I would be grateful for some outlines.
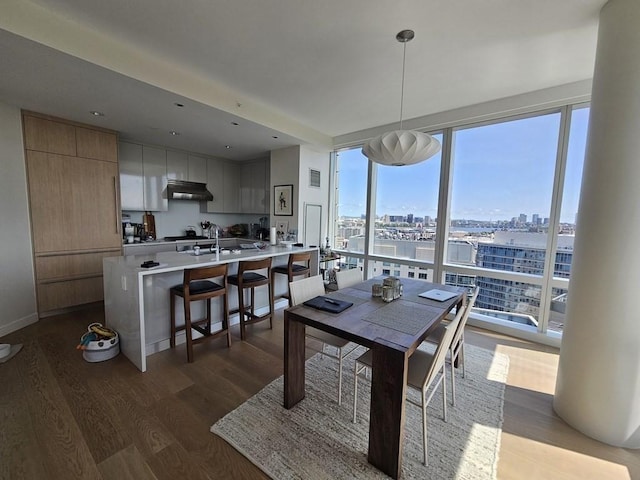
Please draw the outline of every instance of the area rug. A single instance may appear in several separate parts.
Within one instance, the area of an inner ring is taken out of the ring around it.
[[[352,422],[353,388],[353,359],[366,350],[360,347],[347,358],[343,382],[342,406],[336,405],[337,369],[335,360],[316,355],[306,362],[306,397],[289,411],[283,408],[283,377],[278,378],[246,402],[213,425],[210,430],[224,439],[273,479],[380,479],[388,477],[367,462],[370,382],[359,376],[357,424]],[[435,395],[428,408],[428,438],[429,466],[423,466],[421,415],[420,408],[407,403],[402,475],[403,479],[495,479],[502,426],[504,389],[509,366],[509,356],[466,345],[466,378],[457,375],[456,390],[456,406],[448,408],[448,422],[442,421],[442,404],[440,391]]]

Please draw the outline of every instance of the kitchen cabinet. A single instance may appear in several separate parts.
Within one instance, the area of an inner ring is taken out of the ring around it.
[[[35,262],[38,275],[38,303],[40,312],[49,311],[100,301],[103,299],[103,287],[102,264],[103,257],[117,256],[120,253],[109,250],[104,251],[84,252],[71,252],[63,255],[57,254],[43,254],[36,257]]]
[[[224,179],[224,163],[221,159],[209,158],[207,161],[207,173],[206,182],[208,190],[212,193],[213,197],[212,201],[207,202],[204,211],[208,213],[220,213],[224,212],[224,188],[225,184]]]
[[[167,186],[167,151],[163,148],[147,146],[145,145],[142,149],[143,181],[143,192],[144,206],[143,210],[148,211],[168,211],[168,201],[164,193]]]
[[[223,211],[227,213],[236,213],[240,212],[240,184],[241,172],[239,166],[230,162],[223,162],[223,169],[224,186],[223,197]]]
[[[243,163],[241,166],[241,183],[240,187],[241,213],[269,213],[269,186],[268,163],[267,159],[258,161]]]
[[[202,157],[189,154],[188,157],[188,180],[193,182],[206,183],[207,181],[207,158]]]
[[[117,196],[118,166],[114,163],[27,150],[26,154],[34,250],[38,253],[45,253],[121,246],[121,227],[117,207]]]
[[[170,150],[166,150],[167,174],[167,178],[173,180],[181,180],[185,181],[188,180],[189,172],[189,167],[188,154],[185,152]]]
[[[119,160],[121,208],[128,211],[144,211],[143,163],[142,150],[142,145],[125,142],[119,142],[118,146]]]
[[[115,134],[86,128],[76,127],[76,153],[78,157],[114,162],[118,162],[117,138]]]
[[[118,142],[121,197],[121,209],[131,211],[168,211],[168,202],[164,195],[167,184],[167,168],[166,149],[127,142]]]
[[[209,158],[207,161],[207,174],[206,181],[208,190],[213,194],[213,201],[207,202],[201,207],[201,211],[209,213],[240,213],[240,184],[241,172],[238,164],[218,159]]]
[[[210,213],[236,213],[259,214],[269,213],[269,160],[263,160],[244,163],[238,163],[217,159],[208,158],[207,163],[207,175],[206,180],[207,186],[214,196],[213,201],[206,203],[206,207],[203,211]]]
[[[207,176],[207,158],[190,154],[186,152],[171,150],[166,150],[167,162],[167,179],[180,180],[205,183]]]
[[[102,277],[102,257],[120,255],[122,238],[119,199],[118,145],[115,132],[23,111],[24,139],[37,296],[39,316],[45,316],[66,308],[102,300],[103,296]]]
[[[25,148],[29,150],[53,153],[72,156],[76,156],[76,128],[72,125],[58,122],[37,116],[25,115],[23,118]]]

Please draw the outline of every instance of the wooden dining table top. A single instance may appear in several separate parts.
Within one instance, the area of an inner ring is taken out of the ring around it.
[[[331,313],[300,304],[287,310],[288,314],[297,317],[304,317],[304,323],[370,348],[376,343],[383,343],[388,347],[411,354],[421,342],[446,316],[455,306],[463,301],[467,289],[412,279],[400,279],[403,286],[403,295],[391,302],[384,302],[381,297],[372,297],[372,284],[382,283],[382,277],[376,277],[351,287],[327,294],[326,297],[352,302],[352,306],[340,313]],[[432,289],[445,290],[457,295],[446,301],[431,300],[418,295]]]

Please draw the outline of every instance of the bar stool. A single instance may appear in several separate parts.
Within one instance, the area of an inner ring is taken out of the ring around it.
[[[294,277],[301,276],[307,277],[310,276],[310,272],[311,252],[301,252],[299,253],[293,253],[289,255],[288,263],[287,266],[282,265],[273,267],[271,272],[287,275],[287,285],[292,282]],[[283,296],[283,298],[288,298],[290,308],[292,304],[290,292]],[[272,282],[272,291],[275,291],[275,275],[273,275]],[[305,262],[304,264],[296,263],[294,262]]]
[[[188,362],[193,363],[193,344],[199,343],[205,340],[225,335],[227,339],[227,346],[231,346],[231,336],[228,319],[227,276],[227,264],[208,267],[193,268],[184,270],[183,283],[170,288],[171,328],[170,347],[175,348],[176,331],[186,330],[187,355]],[[211,298],[223,296],[222,328],[215,332],[211,333]],[[205,300],[206,304],[206,318],[200,320],[192,321],[191,316],[191,302]],[[182,297],[184,301],[184,311],[185,325],[176,327],[175,312],[175,300],[177,296]],[[192,336],[192,329],[204,336],[194,340]],[[207,279],[216,279],[222,277],[221,284]]]
[[[246,335],[245,330],[245,325],[255,323],[269,319],[271,329],[273,324],[274,306],[273,290],[271,284],[271,269],[272,257],[251,261],[240,261],[238,265],[238,271],[237,275],[229,275],[228,280],[229,284],[237,286],[238,290],[238,309],[232,311],[229,313],[239,313],[239,320],[241,332],[241,339],[245,340]],[[269,312],[261,316],[255,315],[255,288],[264,285],[268,285],[269,307]],[[250,289],[251,293],[250,306],[244,304],[245,289]],[[266,276],[258,273],[257,271],[266,269]]]

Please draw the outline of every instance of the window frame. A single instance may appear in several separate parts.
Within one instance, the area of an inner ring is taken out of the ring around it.
[[[589,102],[559,103],[555,106],[543,109],[530,108],[514,115],[491,115],[483,121],[452,123],[446,127],[426,132],[443,135],[438,200],[438,224],[436,229],[434,261],[430,262],[373,254],[375,220],[371,217],[375,209],[375,199],[377,187],[377,165],[369,161],[367,183],[366,228],[364,252],[351,252],[347,250],[339,250],[341,254],[363,259],[365,278],[369,278],[369,270],[373,268],[372,262],[389,262],[433,271],[434,281],[444,282],[446,274],[450,273],[459,276],[485,276],[509,281],[527,283],[541,287],[537,329],[525,328],[520,325],[505,325],[485,319],[483,315],[472,313],[469,323],[523,338],[557,346],[561,338],[561,333],[550,331],[548,327],[553,289],[569,289],[570,278],[554,277],[560,219],[571,124],[571,115],[574,110],[589,107]],[[455,133],[461,130],[546,115],[559,113],[560,117],[547,236],[543,272],[542,276],[514,272],[494,270],[473,266],[446,263],[451,219],[450,210],[453,179],[452,175],[454,158],[453,151]],[[337,161],[336,152],[361,147],[360,143],[337,148],[332,157],[332,171],[336,173]],[[339,213],[335,205],[329,228],[332,235]],[[334,182],[334,191],[338,186]]]

